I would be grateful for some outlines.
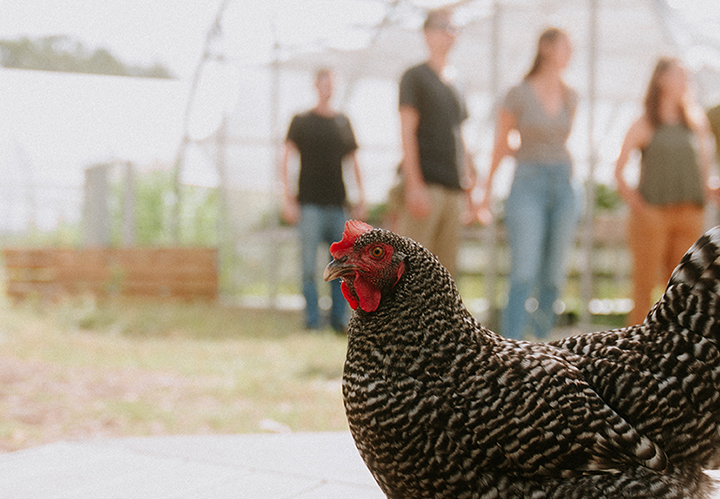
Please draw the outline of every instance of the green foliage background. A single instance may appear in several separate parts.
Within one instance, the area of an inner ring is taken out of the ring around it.
[[[50,36],[36,39],[26,37],[10,40],[0,40],[0,66],[11,68],[112,75],[160,78],[173,78],[171,72],[161,64],[157,63],[148,67],[128,64],[120,60],[108,50],[104,48],[89,49],[80,42],[66,36]]]
[[[136,246],[147,247],[158,247],[176,245],[172,232],[172,220],[175,203],[172,172],[156,170],[136,175],[134,205]],[[216,247],[219,241],[218,228],[220,213],[218,189],[183,185],[181,191],[182,203],[180,217],[180,246]],[[115,182],[112,187],[112,196],[110,202],[111,221],[113,246],[121,246],[122,206],[124,187],[123,182]]]

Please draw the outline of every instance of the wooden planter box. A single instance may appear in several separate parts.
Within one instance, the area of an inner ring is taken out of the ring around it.
[[[218,295],[217,249],[204,248],[171,248],[81,249],[20,249],[10,248],[3,251],[8,295],[15,299],[22,299],[32,296],[55,299],[61,296],[89,293],[99,296],[140,296],[147,297],[214,300]]]

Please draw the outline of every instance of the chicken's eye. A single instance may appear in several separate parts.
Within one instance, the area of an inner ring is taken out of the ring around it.
[[[370,251],[370,255],[375,259],[380,259],[384,256],[385,252],[385,249],[381,246],[374,246]]]

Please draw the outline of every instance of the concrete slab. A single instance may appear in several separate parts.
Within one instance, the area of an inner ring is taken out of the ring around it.
[[[91,498],[96,499],[125,498],[222,499],[383,499],[384,496],[360,458],[349,432],[332,433],[153,437],[129,438],[58,443],[18,452],[0,455],[0,498],[27,499]],[[720,472],[708,472],[716,478],[720,478]]]
[[[159,498],[233,498],[276,499],[281,498],[328,499],[335,498],[380,499],[385,498],[360,459],[349,433],[331,433],[268,435],[195,436],[132,438],[75,442],[63,442],[0,456],[0,498],[121,498],[136,497]]]

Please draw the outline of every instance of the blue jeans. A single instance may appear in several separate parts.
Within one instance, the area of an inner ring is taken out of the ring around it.
[[[331,244],[342,239],[346,217],[342,207],[307,204],[302,204],[301,209],[301,218],[299,225],[301,252],[302,292],[306,302],[305,313],[305,323],[307,328],[314,329],[321,327],[320,314],[318,302],[317,280],[320,274],[317,263],[317,251],[321,243]],[[332,304],[330,314],[330,325],[337,330],[345,328],[347,324],[348,308],[341,290],[341,281],[336,279],[330,283]],[[329,254],[326,250],[329,262]]]
[[[571,178],[570,164],[536,164],[520,163],[517,167],[505,210],[505,224],[511,255],[510,286],[507,307],[502,318],[501,331],[508,338],[521,339],[528,328],[530,333],[540,340],[546,338],[555,324],[556,312],[553,308],[565,283],[567,264],[572,247],[579,218],[581,197]]]

